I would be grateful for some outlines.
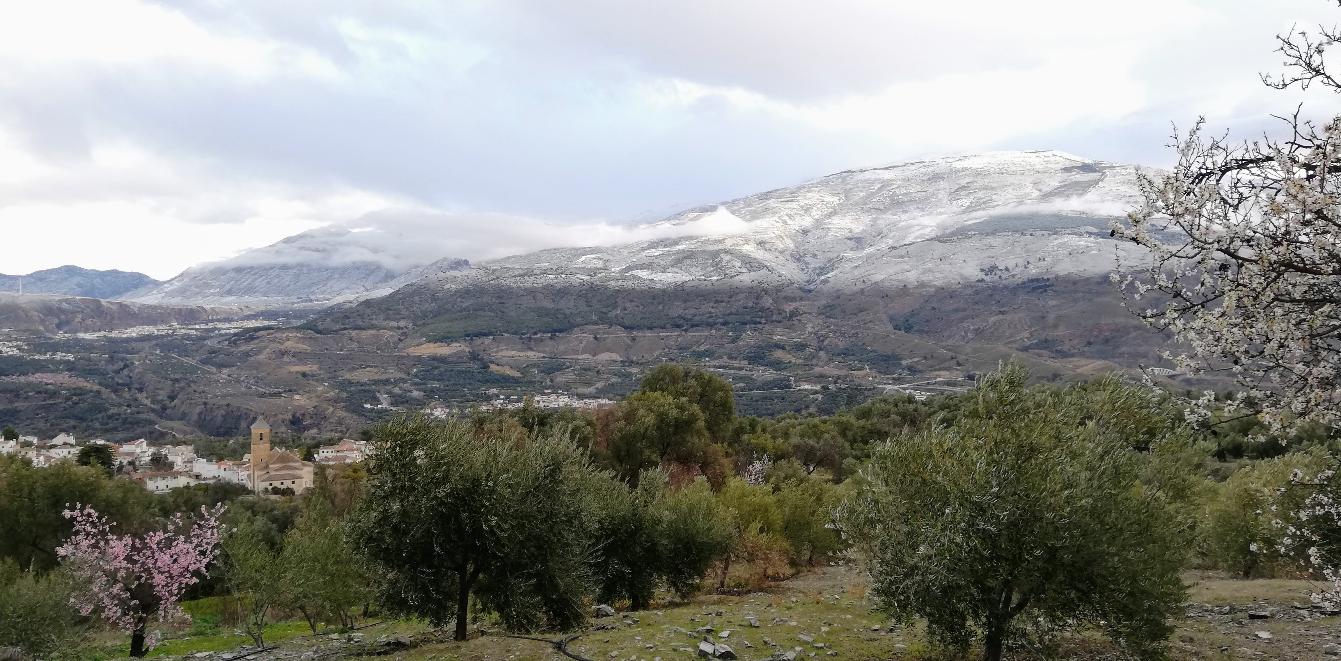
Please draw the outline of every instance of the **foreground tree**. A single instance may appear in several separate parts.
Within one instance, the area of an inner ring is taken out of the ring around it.
[[[1183,590],[1178,574],[1182,560],[1176,519],[1161,494],[1138,483],[1143,461],[1122,433],[1127,424],[1111,416],[1125,401],[1145,394],[1110,382],[1105,394],[1026,388],[1027,374],[1018,366],[984,377],[972,401],[953,424],[903,436],[877,447],[857,497],[844,515],[844,524],[871,556],[874,595],[880,607],[898,618],[925,617],[932,635],[942,643],[963,650],[980,631],[985,659],[996,661],[1008,645],[1030,637],[1045,645],[1057,631],[1086,624],[1101,627],[1130,652],[1145,654],[1157,651],[1171,629],[1166,620],[1182,602]]]
[[[597,580],[597,599],[604,604],[627,598],[632,610],[642,610],[648,607],[670,558],[666,549],[662,505],[666,492],[667,475],[661,470],[647,470],[639,477],[637,487],[631,489],[619,480],[610,480],[599,486],[596,496],[597,511],[595,533],[596,542],[592,559],[592,567]]]
[[[1112,232],[1149,249],[1151,266],[1122,282],[1130,297],[1155,301],[1140,314],[1155,327],[1169,330],[1187,351],[1171,357],[1185,370],[1232,373],[1244,390],[1232,405],[1262,416],[1270,431],[1282,436],[1288,427],[1315,421],[1334,431],[1341,422],[1341,184],[1341,116],[1319,123],[1303,119],[1299,110],[1284,116],[1281,136],[1237,143],[1223,137],[1205,137],[1200,120],[1186,136],[1175,136],[1178,162],[1167,175],[1142,179],[1143,204]],[[1298,488],[1308,492],[1306,506],[1285,516],[1293,525],[1287,546],[1333,583],[1325,598],[1341,600],[1341,488],[1333,470],[1297,476]],[[1323,26],[1276,37],[1285,68],[1281,75],[1262,77],[1268,86],[1341,93],[1341,80],[1329,71],[1328,58],[1341,39],[1341,30]],[[1209,420],[1214,399],[1209,393],[1195,412]]]
[[[455,619],[455,639],[466,640],[470,597],[475,596],[483,607],[497,613],[506,627],[529,631],[543,625],[566,629],[583,621],[582,597],[589,592],[590,575],[587,561],[592,539],[592,482],[602,476],[591,467],[585,452],[560,434],[528,436],[491,429],[478,430],[464,421],[436,421],[419,415],[395,419],[376,430],[367,494],[352,519],[355,544],[383,571],[383,600],[393,611],[423,617],[440,626]]]
[[[311,499],[295,525],[286,535],[280,558],[286,590],[286,603],[302,614],[314,634],[322,617],[333,617],[342,629],[350,629],[354,624],[352,612],[357,605],[366,603],[371,594],[371,582],[362,560],[352,547],[343,524],[334,517],[328,504],[324,500]]]
[[[1143,204],[1112,232],[1147,248],[1152,259],[1146,269],[1122,280],[1125,291],[1136,299],[1154,299],[1140,314],[1152,325],[1170,331],[1189,351],[1172,357],[1185,370],[1224,372],[1235,376],[1275,430],[1298,420],[1314,419],[1335,427],[1341,420],[1341,392],[1337,380],[1341,363],[1341,159],[1341,116],[1318,126],[1295,113],[1286,118],[1281,137],[1237,143],[1223,137],[1205,137],[1200,120],[1187,136],[1175,136],[1178,162],[1167,175],[1142,177]],[[1326,52],[1341,39],[1341,33],[1321,27],[1316,35],[1303,32],[1277,37],[1287,70],[1282,77],[1263,77],[1268,85],[1279,88],[1318,86],[1330,92],[1341,92],[1341,82],[1327,72]]]
[[[178,604],[187,588],[199,581],[216,554],[220,535],[218,518],[223,508],[204,510],[189,525],[180,514],[173,517],[167,528],[138,535],[113,533],[113,524],[91,507],[77,506],[65,513],[74,523],[74,534],[56,551],[63,563],[76,578],[77,588],[72,601],[82,615],[97,614],[110,624],[131,633],[130,657],[143,657],[155,642],[147,633],[148,622],[155,616],[161,621],[185,615]]]
[[[257,648],[265,648],[264,633],[271,611],[287,602],[289,591],[279,553],[267,540],[267,524],[263,521],[254,519],[245,522],[230,531],[222,543],[225,583],[244,630]]]
[[[666,583],[681,599],[697,592],[705,574],[712,565],[725,557],[731,548],[734,535],[731,516],[720,508],[706,480],[700,477],[690,485],[665,496],[658,506],[662,513],[662,537],[667,560],[663,570]]]

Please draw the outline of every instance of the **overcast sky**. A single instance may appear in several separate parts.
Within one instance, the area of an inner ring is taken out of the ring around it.
[[[0,22],[0,272],[18,273],[65,264],[144,271],[158,278],[308,229],[361,218],[414,217],[416,227],[467,259],[532,247],[527,241],[581,243],[590,232],[847,169],[929,156],[999,149],[1060,149],[1101,160],[1166,164],[1170,122],[1186,125],[1203,113],[1215,128],[1260,133],[1269,113],[1291,110],[1296,97],[1263,89],[1256,74],[1277,68],[1272,36],[1296,23],[1341,22],[1341,10],[1325,0],[1194,0],[905,2],[901,0],[566,0],[437,2],[45,0],[3,3]],[[1335,104],[1315,97],[1305,109],[1320,115]]]

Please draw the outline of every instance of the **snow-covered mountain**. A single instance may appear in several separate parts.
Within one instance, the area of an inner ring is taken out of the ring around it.
[[[682,212],[653,225],[671,227],[693,223],[708,230],[710,235],[659,239],[612,247],[552,249],[485,262],[472,269],[440,274],[423,283],[452,289],[478,282],[540,286],[565,282],[653,288],[698,283],[751,285],[776,284],[815,288],[851,289],[868,286],[945,285],[1057,275],[1091,275],[1112,271],[1118,254],[1135,261],[1139,256],[1131,247],[1109,239],[1109,223],[1139,202],[1135,167],[1090,160],[1056,151],[986,153],[841,172],[799,185]]]
[[[318,307],[386,295],[404,286],[451,290],[482,284],[533,288],[569,284],[590,284],[623,289],[657,289],[682,285],[773,286],[846,290],[871,286],[946,286],[983,281],[998,282],[1058,275],[1093,275],[1112,271],[1119,255],[1134,261],[1140,258],[1134,248],[1109,238],[1109,223],[1139,202],[1135,167],[1089,160],[1057,151],[985,153],[841,172],[799,185],[688,210],[639,228],[638,234],[660,238],[613,246],[552,248],[469,265],[465,260],[427,253],[423,237],[399,236],[392,240],[382,231],[336,227],[310,231],[225,261],[193,268],[172,280],[134,295],[134,300],[153,303],[287,307]]]
[[[469,266],[464,260],[442,259],[432,262],[419,251],[403,249],[404,239],[389,240],[381,231],[328,227],[302,233],[265,247],[249,251],[230,259],[191,268],[171,280],[130,294],[133,300],[145,303],[259,307],[321,307],[354,299],[385,294],[407,281]]]

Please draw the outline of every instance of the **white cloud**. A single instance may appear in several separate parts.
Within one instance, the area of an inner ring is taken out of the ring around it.
[[[618,242],[665,232],[607,221],[652,217],[845,169],[946,153],[1008,148],[1059,148],[1086,156],[1160,164],[1169,123],[1207,114],[1218,127],[1258,131],[1267,112],[1292,108],[1297,97],[1264,90],[1255,75],[1278,65],[1271,36],[1295,23],[1335,22],[1341,12],[1320,0],[1177,0],[906,3],[877,0],[757,0],[656,3],[619,0],[331,3],[189,0],[55,0],[0,6],[0,234],[11,249],[0,272],[67,263],[140,269],[162,278],[198,261],[222,259],[298,231],[369,216],[413,216],[424,243],[474,260],[553,245]],[[1306,110],[1332,113],[1337,101],[1313,98]],[[389,251],[419,249],[375,233]]]

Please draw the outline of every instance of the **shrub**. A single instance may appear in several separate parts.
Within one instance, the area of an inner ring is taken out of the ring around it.
[[[14,647],[35,658],[45,657],[61,649],[70,647],[82,633],[81,621],[70,602],[72,592],[69,583],[71,577],[59,571],[40,576],[31,571],[21,571],[13,562],[0,562],[0,648]]]
[[[1271,575],[1282,557],[1282,547],[1285,543],[1288,513],[1298,511],[1300,491],[1289,489],[1294,471],[1313,476],[1326,468],[1326,457],[1319,454],[1292,453],[1281,457],[1258,461],[1237,471],[1218,487],[1206,508],[1203,536],[1207,555],[1215,566],[1243,577]]]
[[[733,533],[730,519],[721,510],[706,481],[700,478],[687,487],[669,494],[661,502],[658,507],[663,518],[663,532],[667,561],[664,571],[667,584],[681,599],[694,594],[698,589],[705,574],[711,566],[727,553],[731,545]]]

